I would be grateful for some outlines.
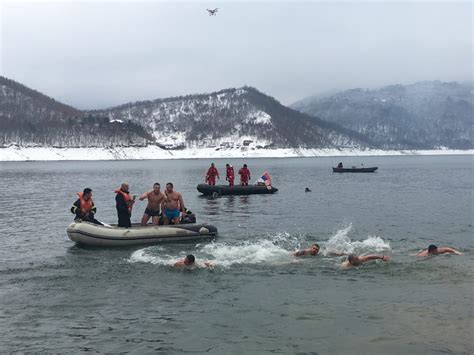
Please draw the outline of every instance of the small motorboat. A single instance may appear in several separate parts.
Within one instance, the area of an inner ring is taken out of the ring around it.
[[[279,190],[275,187],[263,185],[251,185],[245,186],[237,185],[233,186],[223,185],[216,185],[200,184],[196,187],[198,191],[205,195],[215,195],[219,196],[226,195],[239,195],[262,194],[273,194]]]
[[[189,224],[167,225],[156,226],[152,225],[142,226],[138,224],[133,224],[131,228],[118,227],[115,225],[98,225],[83,221],[78,221],[69,225],[67,229],[67,234],[70,239],[75,242],[82,245],[111,247],[116,246],[125,246],[145,244],[168,243],[172,243],[214,239],[218,234],[217,228],[208,224]]]
[[[333,172],[342,173],[370,173],[374,172],[379,168],[377,167],[366,167],[368,168],[362,167],[357,167],[345,168],[333,167]]]

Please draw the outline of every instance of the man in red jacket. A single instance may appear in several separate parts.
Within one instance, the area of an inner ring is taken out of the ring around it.
[[[240,175],[241,185],[244,186],[248,186],[248,183],[251,178],[250,175],[250,171],[247,167],[247,163],[246,165],[245,163],[241,169],[239,169],[238,174]]]
[[[232,165],[228,164],[226,164],[226,179],[229,183],[229,186],[234,186],[234,169]]]
[[[206,174],[206,182],[210,185],[215,185],[216,181],[216,176],[219,180],[219,174],[217,168],[216,168],[214,163],[211,163],[211,165]]]

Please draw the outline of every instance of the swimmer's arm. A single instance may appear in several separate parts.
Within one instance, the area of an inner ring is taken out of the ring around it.
[[[209,261],[205,261],[204,263],[205,267],[209,268],[210,269],[214,269],[215,265],[215,263]]]
[[[438,251],[442,253],[447,253],[459,255],[462,255],[462,253],[457,250],[453,248],[447,247],[443,247],[445,248],[437,248],[441,250]]]
[[[419,251],[419,252],[415,254],[410,254],[414,256],[421,257],[428,256],[428,253],[426,249],[422,250]]]
[[[385,261],[391,260],[390,259],[388,256],[384,255],[366,255],[368,256],[363,256],[359,257],[360,261],[362,262],[366,262],[366,261],[379,259]]]
[[[293,253],[293,255],[297,257],[302,256],[306,255],[305,254],[305,250],[300,250]]]

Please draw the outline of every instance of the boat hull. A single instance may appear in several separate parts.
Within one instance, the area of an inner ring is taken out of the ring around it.
[[[213,195],[215,194],[220,196],[223,195],[239,195],[262,194],[272,194],[278,191],[278,189],[274,187],[268,188],[267,186],[253,185],[245,186],[237,185],[233,186],[221,185],[214,185],[200,184],[196,187],[198,191],[205,195]]]
[[[173,243],[214,239],[218,233],[217,228],[211,225],[205,224],[187,224],[168,226],[135,226],[131,228],[125,228],[113,226],[103,226],[97,225],[87,222],[73,222],[67,229],[67,235],[72,241],[83,245],[107,247],[138,245],[146,244]]]
[[[342,173],[369,173],[374,172],[379,168],[377,167],[359,168],[334,168],[333,166],[333,172]]]

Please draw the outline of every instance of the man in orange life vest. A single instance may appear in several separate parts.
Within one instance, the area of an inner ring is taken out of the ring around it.
[[[239,169],[238,174],[240,174],[241,185],[244,186],[248,186],[248,183],[251,178],[250,175],[250,171],[247,167],[247,163],[246,165],[245,163],[241,169]]]
[[[226,164],[226,179],[229,183],[229,186],[234,186],[234,169],[232,165],[228,164]]]
[[[208,170],[206,174],[206,183],[207,181],[209,185],[215,185],[216,181],[216,176],[219,180],[219,174],[217,168],[216,168],[214,163],[211,163],[211,165]]]
[[[77,221],[81,220],[89,222],[96,224],[102,225],[102,223],[96,220],[94,216],[96,212],[96,208],[92,199],[92,190],[89,188],[85,188],[82,192],[78,192],[77,194],[79,198],[74,202],[71,208],[71,213],[76,215],[74,220]]]
[[[118,218],[118,227],[124,227],[128,228],[131,227],[131,221],[130,219],[133,206],[135,200],[134,196],[130,195],[129,190],[129,186],[127,183],[123,183],[120,189],[115,190],[116,196],[115,198],[116,202],[116,206]]]

